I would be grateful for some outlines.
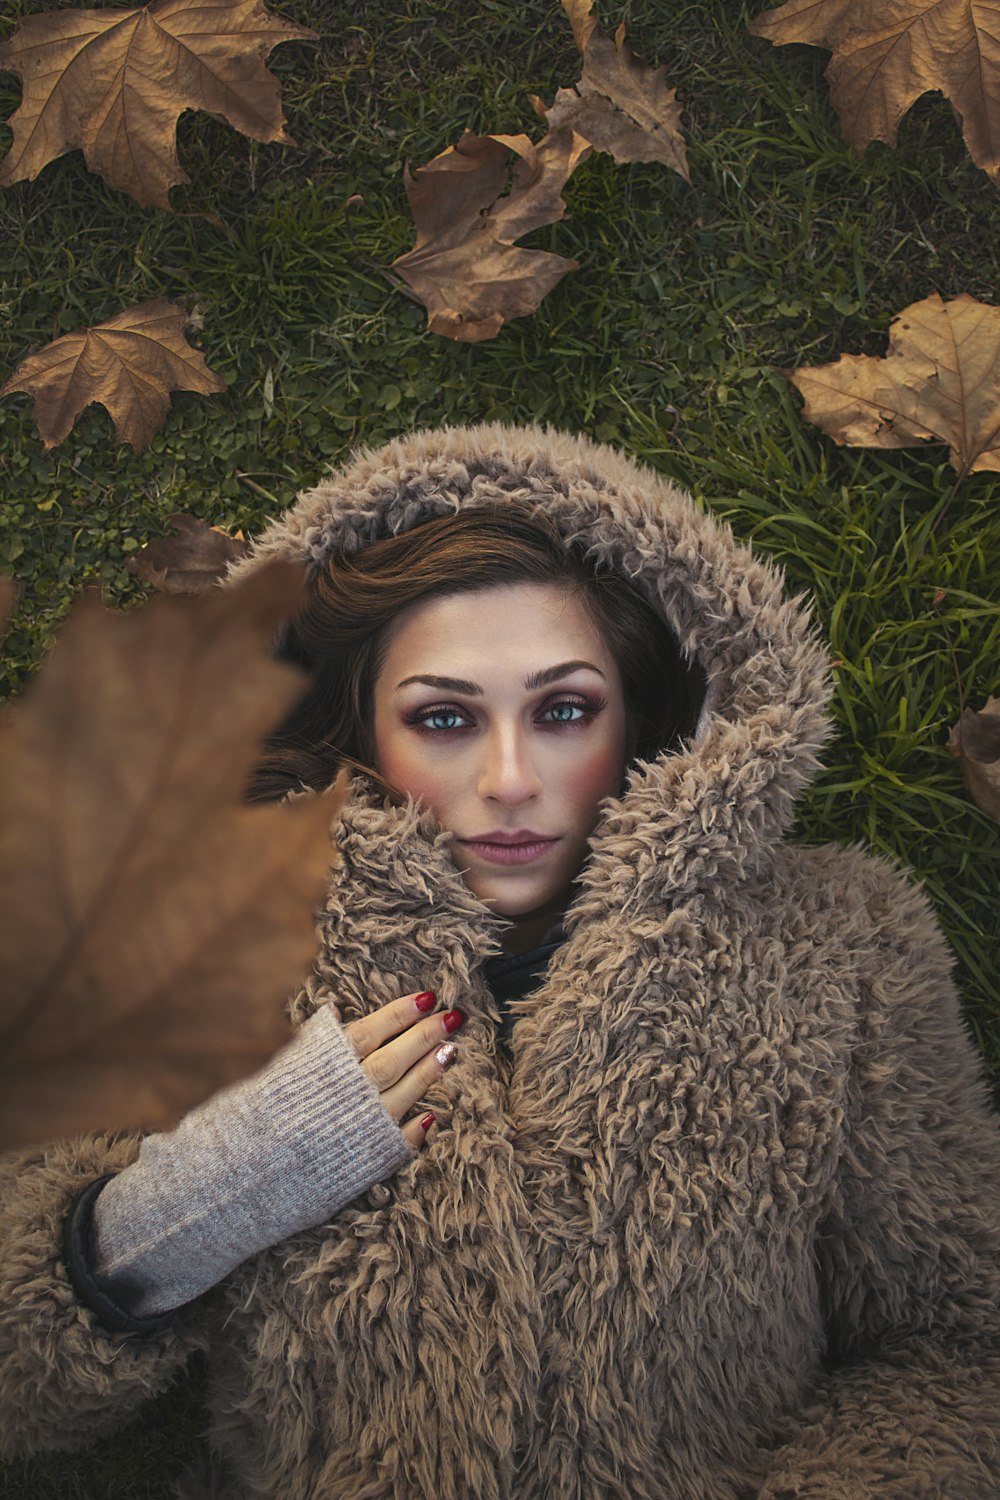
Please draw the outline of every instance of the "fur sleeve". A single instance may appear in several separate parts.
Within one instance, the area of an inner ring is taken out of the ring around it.
[[[11,1459],[49,1450],[75,1448],[126,1423],[142,1402],[162,1391],[201,1340],[183,1316],[167,1330],[137,1338],[106,1333],[76,1298],[61,1259],[62,1225],[71,1203],[90,1181],[133,1160],[138,1150],[139,1138],[102,1135],[65,1141],[0,1157],[0,1458]]]
[[[805,1410],[788,1421],[762,1468],[758,1500],[978,1500],[1000,1493],[1000,1123],[991,1106],[978,1055],[965,1031],[951,974],[954,958],[923,889],[880,859],[866,862],[862,893],[873,925],[872,942],[862,956],[845,1151],[815,1252],[828,1335],[828,1371]]]

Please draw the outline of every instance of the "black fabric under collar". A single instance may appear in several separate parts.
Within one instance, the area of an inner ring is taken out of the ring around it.
[[[508,1010],[509,1003],[530,993],[542,981],[552,956],[565,940],[565,934],[560,921],[545,936],[543,943],[522,953],[514,954],[502,953],[486,960],[483,970],[486,981],[501,1012],[501,1036],[509,1048],[516,1019]]]

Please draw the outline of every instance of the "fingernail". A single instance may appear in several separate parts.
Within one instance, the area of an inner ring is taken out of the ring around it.
[[[447,1033],[450,1034],[455,1031],[463,1024],[466,1019],[465,1013],[458,1009],[453,1009],[444,1015],[442,1019]]]
[[[420,1120],[421,1128],[426,1132],[434,1122],[435,1116],[433,1112],[430,1112]]]
[[[441,1046],[435,1054],[436,1061],[442,1068],[446,1068],[451,1065],[455,1058],[457,1053],[457,1044],[449,1042]]]
[[[422,1013],[426,1013],[433,1009],[437,1002],[437,998],[435,992],[422,992],[415,997],[414,1003],[418,1011]]]

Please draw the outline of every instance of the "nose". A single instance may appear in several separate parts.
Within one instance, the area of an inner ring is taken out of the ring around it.
[[[537,795],[541,788],[541,781],[523,734],[516,726],[498,726],[486,738],[484,744],[484,756],[479,775],[478,792],[483,799],[495,800],[513,807]]]

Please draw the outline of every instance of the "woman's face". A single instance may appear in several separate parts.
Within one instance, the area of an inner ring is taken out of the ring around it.
[[[627,722],[621,678],[613,657],[577,597],[555,585],[526,583],[425,600],[400,613],[391,627],[388,652],[375,686],[375,747],[379,771],[392,786],[422,800],[451,835],[451,854],[472,890],[498,914],[517,921],[504,940],[510,952],[534,946],[565,908],[603,798],[620,793],[624,767]],[[545,845],[513,861],[499,862],[489,840],[505,835]]]

